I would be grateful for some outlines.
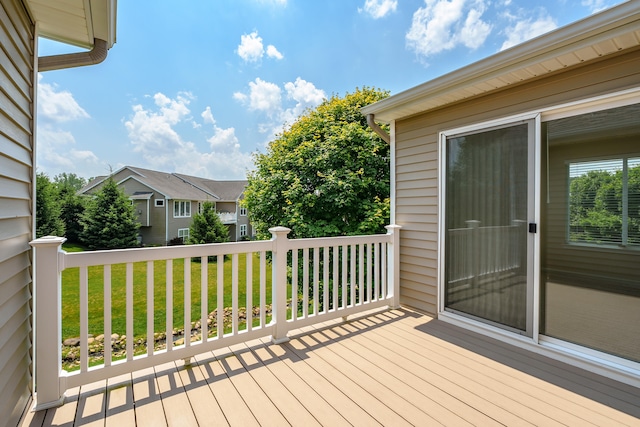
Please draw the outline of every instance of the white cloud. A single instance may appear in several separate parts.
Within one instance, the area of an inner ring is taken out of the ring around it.
[[[90,150],[77,150],[74,134],[67,128],[75,121],[90,118],[89,114],[78,104],[71,92],[59,89],[57,85],[44,82],[42,75],[38,75],[38,117],[37,142],[38,146],[36,163],[39,170],[53,176],[62,172],[75,173],[85,177],[95,173],[95,169],[99,164],[97,156]]]
[[[557,28],[557,24],[553,18],[544,13],[536,19],[532,18],[519,19],[515,24],[507,27],[504,31],[507,37],[500,49],[501,51],[548,32]]]
[[[286,94],[284,102],[282,95],[283,89],[273,83],[265,81],[259,78],[249,84],[249,94],[238,92],[234,94],[234,98],[247,106],[249,110],[264,113],[268,121],[258,125],[259,132],[266,134],[269,142],[278,133],[290,126],[306,109],[316,107],[326,98],[326,94],[323,90],[316,88],[314,84],[298,77],[295,81],[285,83],[283,87]]]
[[[246,62],[259,62],[265,54],[265,50],[262,37],[259,36],[257,30],[251,33],[242,35],[240,44],[237,49],[237,54]],[[266,51],[267,56],[274,59],[281,60],[284,56],[278,51],[276,47],[272,45],[268,45]]]
[[[406,35],[406,42],[408,47],[422,57],[427,57],[443,51],[450,50],[462,45],[475,50],[482,45],[492,30],[491,25],[481,19],[485,9],[485,0],[425,0],[425,6],[414,12],[412,24]]]
[[[281,89],[275,83],[267,82],[257,77],[254,81],[249,83],[250,91],[248,97],[250,110],[254,110],[261,111],[271,116],[278,112],[281,107]],[[241,97],[239,94],[237,98]]]
[[[357,8],[360,13],[364,12],[370,15],[372,18],[377,19],[385,17],[388,14],[396,11],[398,2],[395,0],[366,0],[363,8]]]
[[[614,1],[600,0],[582,0],[581,4],[589,9],[592,13],[596,13],[612,6],[619,2]]]
[[[270,44],[267,48],[266,53],[268,57],[280,60],[284,58],[283,54],[279,52],[275,46],[271,45]]]
[[[238,55],[246,62],[256,62],[261,59],[264,54],[264,49],[261,36],[260,38],[256,30],[250,34],[246,34],[241,36],[241,42],[237,49]]]
[[[243,179],[246,175],[246,170],[251,168],[251,154],[242,152],[233,127],[225,129],[218,126],[209,106],[201,114],[203,124],[211,126],[212,135],[200,144],[185,140],[176,129],[182,124],[188,124],[192,119],[189,104],[194,99],[192,95],[187,93],[178,94],[175,98],[170,98],[160,92],[153,96],[154,105],[147,107],[140,104],[133,106],[133,115],[125,123],[134,151],[140,154],[150,168],[217,179]]]
[[[42,82],[42,75],[38,75],[38,108],[39,117],[50,120],[54,122],[66,122],[90,117],[88,113],[78,104],[70,92],[63,90],[58,90],[57,85]]]

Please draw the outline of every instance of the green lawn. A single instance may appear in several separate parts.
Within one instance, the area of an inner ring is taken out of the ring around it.
[[[80,336],[79,329],[80,308],[79,303],[79,268],[71,268],[62,272],[62,339]],[[104,289],[103,281],[104,269],[101,265],[88,268],[89,282],[89,334],[96,336],[104,332]],[[146,336],[147,324],[147,267],[146,262],[133,264],[133,285],[134,337]],[[122,335],[126,333],[126,300],[125,263],[111,266],[112,283],[111,288],[112,314],[112,332]],[[166,261],[155,261],[153,270],[154,280],[154,331],[160,332],[165,330],[166,314]],[[184,320],[184,259],[175,259],[173,263],[173,320],[174,328],[182,328]],[[191,321],[200,320],[201,302],[201,264],[192,260],[190,267],[191,271]],[[208,313],[216,309],[217,282],[217,262],[208,262]],[[246,255],[240,255],[238,264],[239,292],[239,306],[244,308],[246,299]],[[232,306],[231,291],[232,258],[228,256],[224,263],[224,307]],[[259,304],[259,254],[253,254],[253,306]],[[266,290],[267,304],[271,304],[271,266],[267,261],[267,283]],[[83,249],[65,245],[64,249],[70,251]]]

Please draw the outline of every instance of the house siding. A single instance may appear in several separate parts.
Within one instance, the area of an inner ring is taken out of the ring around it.
[[[584,65],[578,66],[483,96],[452,105],[442,109],[396,121],[395,126],[396,162],[396,223],[402,226],[400,246],[401,261],[400,265],[401,303],[433,314],[437,313],[438,190],[438,136],[441,131],[523,113],[613,92],[640,86],[640,50],[636,50],[616,55]]]
[[[0,426],[16,425],[31,397],[31,314],[32,300],[31,253],[29,242],[33,237],[32,205],[34,154],[33,150],[34,54],[34,26],[21,2],[13,0],[0,0],[0,106],[0,273],[0,358],[0,415]]]

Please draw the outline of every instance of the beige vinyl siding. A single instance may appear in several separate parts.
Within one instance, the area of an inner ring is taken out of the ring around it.
[[[437,313],[437,244],[438,222],[438,140],[439,132],[466,125],[470,125],[562,104],[569,102],[640,86],[640,50],[636,50],[539,78],[524,84],[516,84],[509,88],[452,105],[448,107],[396,121],[396,223],[402,226],[400,271],[401,303],[418,308],[432,314]]]
[[[16,425],[30,398],[31,392],[31,291],[31,253],[29,242],[32,238],[32,227],[33,133],[33,97],[34,75],[33,71],[34,39],[34,28],[21,2],[13,0],[0,0],[0,114],[0,368],[0,426]]]

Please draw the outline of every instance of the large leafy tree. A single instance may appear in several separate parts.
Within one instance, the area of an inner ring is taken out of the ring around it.
[[[137,246],[137,238],[139,226],[133,207],[124,192],[118,188],[114,180],[109,177],[100,189],[94,195],[93,199],[89,203],[82,217],[83,229],[80,236],[83,243],[90,249],[111,249],[132,247]]]
[[[47,175],[43,173],[38,173],[36,177],[36,237],[40,237],[48,235],[63,236],[65,232],[64,224],[60,217],[61,210],[59,200],[59,195],[55,185],[52,183]]]
[[[258,237],[269,238],[268,228],[275,226],[285,226],[292,229],[291,237],[316,237],[380,233],[389,220],[389,191],[390,187],[389,146],[369,128],[359,108],[388,97],[388,92],[372,88],[365,87],[343,97],[333,96],[314,109],[306,112],[287,130],[270,143],[265,154],[255,154],[256,169],[249,174],[244,203],[248,209]]]
[[[223,224],[215,210],[215,207],[212,202],[204,202],[202,206],[202,212],[194,214],[189,233],[189,244],[195,244],[216,243],[227,242],[229,238],[228,233],[228,228]]]
[[[72,189],[77,192],[79,190],[87,183],[86,179],[77,175],[74,173],[68,173],[64,172],[54,176],[54,181],[59,188],[68,188]]]
[[[73,173],[62,173],[53,177],[58,189],[60,205],[60,217],[64,224],[66,232],[65,237],[71,242],[79,242],[81,233],[83,229],[81,221],[85,208],[85,199],[76,193],[87,183],[85,179]]]

